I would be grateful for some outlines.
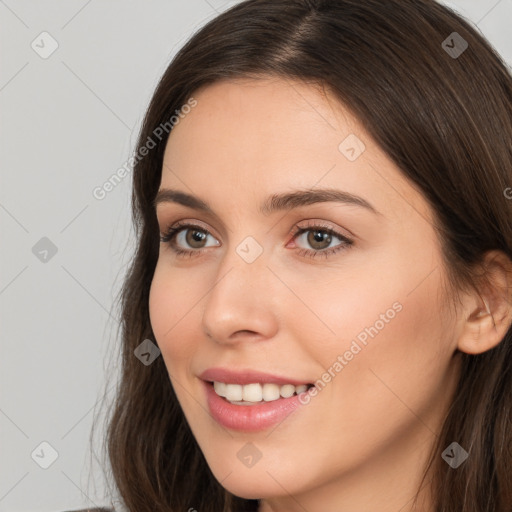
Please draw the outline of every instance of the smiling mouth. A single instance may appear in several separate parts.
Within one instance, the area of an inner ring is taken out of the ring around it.
[[[293,396],[308,391],[315,384],[304,384],[297,386],[289,384],[280,385],[272,383],[253,383],[244,385],[212,381],[208,381],[208,384],[212,385],[216,394],[228,402],[237,405],[251,405],[283,399],[289,398]]]

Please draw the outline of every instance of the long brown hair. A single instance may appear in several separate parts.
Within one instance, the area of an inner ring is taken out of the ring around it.
[[[178,52],[163,75],[148,108],[137,146],[147,145],[149,137],[158,143],[142,158],[134,159],[132,209],[138,244],[120,296],[122,319],[120,375],[105,443],[115,485],[127,509],[134,512],[178,511],[227,512],[257,510],[258,501],[234,497],[215,480],[185,419],[171,385],[162,356],[146,367],[133,353],[144,339],[154,340],[148,312],[149,291],[159,252],[159,231],[153,201],[160,184],[164,151],[169,131],[160,129],[200,88],[219,80],[241,77],[276,77],[325,86],[360,120],[367,131],[427,200],[435,215],[435,226],[441,242],[447,275],[454,291],[480,285],[484,276],[475,271],[487,250],[497,249],[512,257],[512,204],[503,193],[512,183],[512,78],[504,62],[485,39],[463,18],[432,0],[247,0],[238,4],[206,24]],[[428,465],[435,469],[433,484],[435,512],[504,512],[512,510],[512,334],[510,329],[497,347],[479,355],[462,354],[462,369],[459,384]],[[456,471],[441,459],[441,452],[455,440],[471,454]]]

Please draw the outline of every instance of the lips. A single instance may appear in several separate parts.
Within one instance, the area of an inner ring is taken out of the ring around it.
[[[305,389],[315,385],[307,380],[299,380],[295,378],[248,369],[238,371],[226,368],[216,367],[208,369],[200,374],[203,384],[207,404],[213,419],[226,428],[246,432],[254,432],[264,430],[282,422],[289,415],[298,410],[304,410],[304,403],[300,398],[299,394],[294,393],[289,397],[276,396],[270,401],[252,402],[237,401],[231,402],[224,397],[218,395],[214,388],[214,383],[222,383],[232,388],[245,387],[252,384],[257,384],[263,387],[275,388],[284,386],[287,396],[291,387],[301,387],[301,396],[305,393]]]
[[[210,368],[200,374],[198,377],[207,382],[220,382],[228,384],[235,384],[244,385],[256,383],[264,384],[271,383],[281,386],[288,384],[296,386],[306,385],[309,386],[313,384],[311,381],[303,380],[298,380],[294,378],[285,376],[261,372],[249,369],[237,371],[225,368],[215,367],[217,368]]]
[[[224,398],[217,395],[211,383],[203,381],[206,402],[211,415],[214,420],[225,428],[245,432],[255,432],[267,429],[279,424],[285,420],[287,416],[305,409],[304,404],[300,399],[298,395],[294,395],[288,398],[281,398],[273,401],[256,403],[249,406],[245,405],[231,403]]]

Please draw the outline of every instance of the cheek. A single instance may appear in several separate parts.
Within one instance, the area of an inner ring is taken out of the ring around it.
[[[186,272],[179,272],[168,269],[159,260],[152,280],[149,297],[149,312],[152,329],[167,367],[171,370],[184,361],[190,359],[196,351],[194,340],[198,340],[197,329],[193,327],[198,325],[198,319],[195,313],[201,296],[200,290],[196,291]]]
[[[287,281],[299,297],[307,297],[308,312],[302,307],[303,314],[295,314],[294,337],[306,347],[311,358],[316,360],[325,371],[317,377],[326,382],[326,394],[332,393],[331,399],[342,406],[337,410],[351,410],[357,418],[356,424],[365,425],[392,410],[395,418],[403,418],[408,406],[423,409],[433,402],[445,386],[453,349],[452,328],[440,302],[441,276],[440,266],[436,269],[436,253],[429,258],[418,259],[418,255],[392,249],[389,254],[372,260],[373,264],[350,268],[350,272],[341,272],[333,279],[317,279],[314,285],[289,274]],[[431,248],[426,247],[423,252],[424,257]]]
[[[381,288],[365,303],[365,293],[358,294],[358,310],[347,305],[345,316],[346,335],[342,330],[342,325],[338,323],[338,331],[344,333],[339,337],[337,346],[332,343],[329,348],[333,362],[337,354],[343,355],[345,361],[332,388],[333,402],[340,404],[340,411],[351,411],[350,424],[375,443],[404,429],[420,423],[418,417],[434,427],[438,410],[449,390],[449,381],[452,344],[448,322],[443,316],[437,296],[440,284],[439,273],[435,273],[411,294],[410,280],[405,279],[390,288]]]
[[[368,364],[379,363],[399,366],[405,373],[417,371],[428,371],[422,364],[437,358],[445,350],[443,357],[448,355],[446,329],[448,325],[440,300],[441,278],[439,256],[435,251],[435,247],[428,239],[411,245],[407,240],[391,245],[377,256],[367,255],[364,260],[330,284],[324,300],[325,319],[335,333],[334,341],[330,346],[340,354],[348,350],[353,353],[358,351],[357,344],[362,348],[357,357],[347,353],[348,358],[362,362],[368,358]],[[316,307],[321,308],[320,299]]]
[[[282,296],[278,302],[282,318],[286,319],[286,328],[295,334],[290,337],[305,348],[325,369],[335,362],[338,355],[342,355],[350,349],[355,339],[364,350],[365,343],[369,346],[372,339],[383,338],[382,334],[389,329],[389,325],[400,321],[399,317],[403,315],[402,296],[400,279],[408,280],[400,276],[388,277],[394,273],[385,262],[391,259],[383,257],[377,259],[374,255],[355,254],[347,257],[346,263],[310,269],[309,276],[301,269],[293,266],[278,268],[279,275],[289,288],[276,287],[276,293],[280,292]],[[361,360],[363,352],[361,349],[358,357],[352,357],[358,349],[356,345],[348,358]]]

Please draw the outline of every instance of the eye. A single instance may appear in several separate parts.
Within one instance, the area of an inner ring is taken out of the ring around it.
[[[312,258],[319,256],[326,257],[353,245],[353,241],[340,233],[330,226],[321,225],[317,222],[310,221],[310,224],[306,226],[295,226],[292,232],[294,244],[297,239],[303,244],[309,245],[313,249],[306,249],[302,248],[297,251],[301,256]],[[190,257],[200,255],[206,247],[219,246],[220,242],[216,241],[210,245],[206,244],[208,237],[212,236],[208,230],[198,225],[187,223],[178,223],[168,229],[166,233],[160,237],[161,242],[169,245],[171,249],[177,256],[184,257]],[[337,238],[339,241],[338,245],[335,243]],[[189,247],[190,249],[182,248]]]
[[[327,257],[344,249],[348,249],[353,243],[353,241],[329,226],[319,225],[318,222],[313,222],[309,225],[300,227],[294,232],[294,241],[300,241],[307,246],[314,248],[312,249],[301,249],[297,251],[300,255],[314,258],[318,256]],[[336,244],[336,238],[341,242]]]
[[[209,246],[205,244],[207,237],[211,235],[206,229],[198,225],[187,223],[178,223],[167,230],[166,234],[160,237],[161,242],[169,244],[171,248],[177,255],[184,256],[190,256],[202,252],[201,249]],[[181,249],[178,244],[192,247],[194,250]],[[217,246],[221,244],[219,242],[209,245],[212,246]]]

